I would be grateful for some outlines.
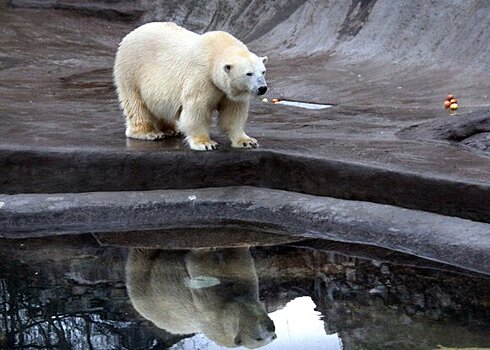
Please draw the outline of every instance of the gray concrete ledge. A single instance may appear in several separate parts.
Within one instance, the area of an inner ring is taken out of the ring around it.
[[[386,205],[321,197],[283,191],[248,187],[229,187],[188,190],[167,190],[136,192],[109,192],[66,194],[34,194],[0,195],[0,236],[8,238],[34,237],[91,232],[107,232],[141,230],[146,229],[199,228],[205,229],[227,226],[245,228],[302,237],[319,238],[378,246],[457,266],[477,272],[490,274],[490,224]]]
[[[388,165],[384,166],[359,162],[335,159],[296,152],[261,149],[249,151],[225,150],[217,152],[203,153],[186,150],[137,151],[66,149],[62,150],[42,149],[38,150],[0,149],[0,193],[10,194],[29,193],[63,193],[109,191],[138,191],[236,186],[246,185],[353,200],[359,200],[393,205],[490,223],[490,184],[452,176],[412,171]]]

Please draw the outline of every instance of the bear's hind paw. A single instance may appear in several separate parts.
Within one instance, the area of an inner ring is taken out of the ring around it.
[[[165,134],[165,136],[174,137],[181,137],[182,135],[183,134],[179,131],[167,131],[163,134]]]
[[[136,132],[126,131],[126,136],[135,139],[153,141],[159,141],[164,139],[166,135],[162,132]]]
[[[181,137],[182,135],[182,134],[179,130],[173,129],[167,129],[162,131],[166,137]]]
[[[201,151],[215,150],[219,148],[219,145],[215,142],[211,140],[208,138],[189,138],[189,137],[186,139],[191,149]]]

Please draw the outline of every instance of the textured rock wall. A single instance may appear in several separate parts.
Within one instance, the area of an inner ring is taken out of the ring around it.
[[[124,0],[82,1],[58,0],[9,0],[8,5],[15,7],[44,8],[71,11],[81,15],[95,16],[111,20],[143,22],[158,21],[174,21],[194,31],[226,30],[263,51],[289,56],[303,56],[326,53],[329,57],[337,55],[344,60],[355,62],[367,59],[416,64],[425,63],[458,64],[460,69],[470,66],[474,69],[488,69],[490,60],[490,2],[485,0],[400,1],[382,0],[353,0],[349,1],[323,0],[279,0],[275,1],[213,0],[202,2],[194,0],[177,1],[145,0],[132,1]]]
[[[288,56],[307,55],[322,53],[339,54],[351,61],[380,58],[402,63],[448,63],[453,61],[463,65],[488,65],[490,60],[490,33],[487,29],[490,24],[490,2],[482,0],[463,1],[459,0],[429,1],[422,0],[410,1],[368,0],[337,1],[333,0],[288,1],[282,0],[272,2],[235,0],[222,1],[214,0],[203,6],[194,1],[173,1],[141,0],[146,13],[142,17],[144,22],[155,20],[171,20],[200,32],[216,29],[227,30],[265,51],[275,51]]]
[[[211,0],[204,3],[197,1],[184,1],[172,0],[168,1],[150,0],[141,0],[145,13],[143,17],[143,22],[156,21],[174,21],[194,31],[201,32],[218,29],[228,31],[246,41],[256,39],[268,32],[276,25],[286,20],[296,10],[305,2],[298,0],[291,0],[266,1],[254,0],[250,1],[244,0]]]

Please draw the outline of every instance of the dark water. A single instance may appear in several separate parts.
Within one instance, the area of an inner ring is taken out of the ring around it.
[[[102,246],[90,235],[67,238],[14,241],[0,240],[0,349],[223,349],[238,344],[266,349],[423,349],[490,348],[490,280],[484,277],[397,253],[359,246],[316,241],[300,242],[288,245],[247,248],[188,250],[137,249],[118,246]]]

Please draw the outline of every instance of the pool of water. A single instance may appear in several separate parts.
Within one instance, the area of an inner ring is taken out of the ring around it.
[[[301,108],[315,110],[319,110],[333,107],[333,105],[327,104],[313,103],[309,102],[297,101],[281,99],[276,101],[275,102],[273,98],[273,103],[279,105],[283,105]]]
[[[272,349],[430,349],[490,348],[490,280],[483,276],[402,254],[375,248],[324,241],[304,241],[278,245],[204,249],[157,249],[146,244],[124,243],[102,244],[90,234],[71,237],[0,241],[0,349],[225,349],[230,347]]]

